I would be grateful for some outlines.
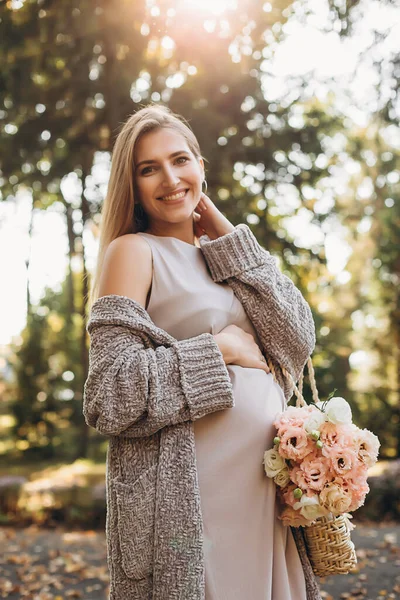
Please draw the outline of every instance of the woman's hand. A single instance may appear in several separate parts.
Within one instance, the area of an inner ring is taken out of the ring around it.
[[[221,330],[214,338],[223,356],[225,363],[239,365],[244,367],[263,369],[268,374],[270,370],[262,353],[253,336],[247,333],[242,329],[235,325],[230,325]]]
[[[202,193],[199,201],[193,214],[194,224],[194,232],[197,238],[198,238],[205,234],[212,240],[214,240],[234,230],[234,226],[230,222],[217,208],[211,200],[206,194]]]

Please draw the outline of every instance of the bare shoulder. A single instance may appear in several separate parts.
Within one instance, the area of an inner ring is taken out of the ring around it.
[[[146,306],[146,299],[151,286],[152,276],[152,253],[149,245],[144,238],[136,234],[127,234],[117,238],[110,243],[106,251],[99,285],[99,297],[111,294],[126,296],[138,302],[144,307]]]

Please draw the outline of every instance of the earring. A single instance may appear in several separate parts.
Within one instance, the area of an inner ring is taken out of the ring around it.
[[[202,181],[202,185],[204,182],[205,188],[205,192],[207,192],[208,186],[206,179],[205,179]]]

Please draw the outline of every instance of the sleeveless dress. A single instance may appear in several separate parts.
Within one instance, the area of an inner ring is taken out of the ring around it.
[[[235,403],[234,407],[209,414],[194,422],[197,467],[204,532],[205,582],[205,600],[307,600],[304,574],[292,532],[278,520],[275,496],[275,483],[264,474],[263,453],[273,445],[275,415],[285,409],[284,393],[271,375],[259,369],[228,365]],[[216,334],[232,323],[252,334],[259,344],[256,333],[241,304],[228,284],[213,281],[200,248],[173,237],[162,237],[140,232],[151,247],[153,259],[152,285],[146,309],[155,324],[179,340],[207,333]]]

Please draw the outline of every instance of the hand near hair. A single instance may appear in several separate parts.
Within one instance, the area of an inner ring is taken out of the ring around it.
[[[194,224],[194,232],[197,238],[198,238],[205,234],[212,240],[214,240],[234,230],[234,226],[230,222],[217,208],[211,200],[206,194],[202,193],[199,201],[193,214]]]

